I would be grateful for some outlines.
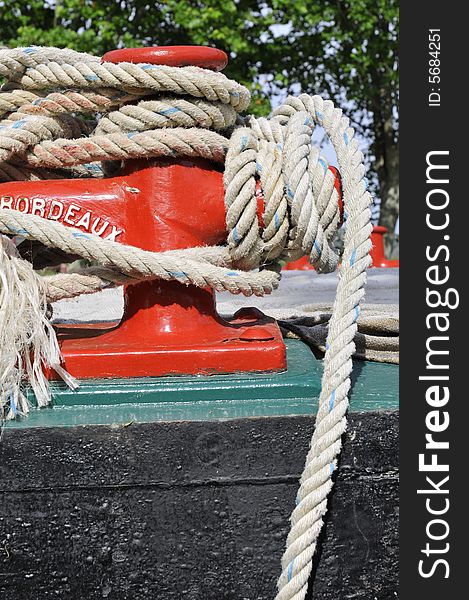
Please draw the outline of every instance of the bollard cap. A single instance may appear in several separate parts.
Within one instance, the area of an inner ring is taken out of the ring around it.
[[[110,51],[102,57],[102,62],[121,63],[119,62],[142,63],[179,67],[188,66],[195,66],[216,71],[220,71],[228,64],[228,57],[226,53],[216,48],[201,46],[154,46],[156,47],[134,48],[127,48]]]

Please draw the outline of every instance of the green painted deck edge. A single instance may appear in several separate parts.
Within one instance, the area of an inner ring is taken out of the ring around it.
[[[322,371],[322,362],[315,359],[309,348],[298,340],[286,340],[288,370],[281,373],[243,374],[126,379],[84,380],[77,392],[72,392],[61,382],[53,382],[53,406],[41,409],[32,409],[28,417],[6,423],[5,428],[61,427],[142,422],[191,420],[204,420],[316,414]],[[355,361],[352,379],[351,411],[393,410],[398,408],[398,365]]]

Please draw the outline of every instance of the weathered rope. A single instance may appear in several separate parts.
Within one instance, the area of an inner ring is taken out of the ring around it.
[[[348,214],[340,276],[332,315],[329,323],[321,391],[315,428],[297,496],[297,505],[291,516],[291,530],[287,539],[287,547],[282,560],[282,573],[278,582],[278,592],[276,600],[299,600],[305,597],[317,540],[327,508],[327,497],[333,485],[331,476],[337,465],[337,460],[341,447],[341,438],[346,428],[346,416],[354,347],[353,339],[356,333],[360,302],[363,298],[366,270],[371,264],[370,251],[371,217],[370,206],[371,200],[364,177],[363,157],[347,120],[331,102],[324,102],[321,98],[302,95],[298,98],[291,98],[273,114],[283,123],[306,110],[314,121],[322,126],[334,145],[342,177],[345,208]]]
[[[72,377],[60,367],[60,351],[51,325],[47,319],[43,309],[45,296],[45,286],[41,278],[33,271],[28,263],[20,258],[14,244],[4,236],[0,237],[0,392],[5,393],[11,415],[24,414],[29,410],[28,402],[17,382],[26,377],[31,385],[39,405],[46,405],[49,400],[48,382],[43,372],[42,364],[50,364],[74,388],[76,384]],[[0,417],[3,405],[0,401]]]
[[[225,163],[224,176],[228,247],[198,248],[153,254],[9,209],[0,209],[0,232],[35,240],[45,245],[97,261],[101,265],[74,275],[58,275],[41,282],[43,298],[33,306],[44,315],[46,293],[50,300],[96,291],[111,284],[129,284],[145,278],[164,278],[248,295],[270,293],[278,283],[280,262],[306,254],[319,271],[326,272],[336,269],[338,261],[331,244],[339,220],[337,194],[332,173],[312,143],[313,126],[322,125],[335,147],[342,178],[347,225],[337,296],[329,324],[322,386],[316,424],[291,521],[292,525],[283,559],[276,600],[304,600],[317,539],[321,528],[345,429],[356,324],[370,257],[370,202],[362,156],[347,118],[331,102],[305,95],[289,99],[268,119],[246,119],[242,127],[238,116],[249,104],[248,90],[220,74],[193,67],[179,68],[131,63],[101,63],[96,57],[54,49],[31,48],[0,51],[0,75],[8,79],[0,94],[0,177],[5,181],[88,175],[105,176],[106,166],[99,163],[139,156],[198,156]],[[259,225],[255,182],[259,180],[265,200],[264,227]],[[0,406],[9,406],[8,389],[0,379]],[[102,116],[96,124],[81,121],[81,116]],[[15,260],[0,248],[0,263]],[[9,309],[11,331],[11,304],[3,292],[2,300]],[[87,137],[81,137],[90,124],[93,128]],[[12,357],[2,358],[11,370]],[[246,270],[261,267],[256,274]]]
[[[83,90],[101,88],[115,88],[126,91],[139,89],[150,90],[155,93],[167,92],[180,95],[186,95],[229,104],[240,113],[248,107],[250,100],[249,92],[245,87],[229,79],[221,73],[210,71],[196,67],[171,67],[163,65],[123,63],[118,64],[108,63],[101,63],[99,58],[70,51],[63,53],[58,49],[21,48],[13,50],[0,50],[0,76],[26,90],[42,90],[57,87],[62,89],[71,88]]]
[[[228,250],[222,247],[204,247],[162,252],[149,252],[133,246],[120,244],[80,230],[67,227],[55,221],[48,221],[36,215],[24,214],[14,210],[3,210],[0,219],[0,231],[39,241],[49,247],[58,248],[70,254],[97,261],[108,269],[106,279],[118,284],[136,282],[143,279],[157,278],[167,280],[176,280],[185,284],[192,284],[202,288],[211,287],[218,291],[228,291],[235,294],[240,293],[247,295],[264,295],[273,291],[278,283],[278,275],[269,271],[263,271],[259,273],[240,272],[224,267],[232,262]],[[129,276],[128,280],[123,279],[123,275]]]

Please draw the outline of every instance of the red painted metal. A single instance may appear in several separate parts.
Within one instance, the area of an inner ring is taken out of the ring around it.
[[[256,184],[255,192],[257,203],[257,215],[259,226],[261,231],[263,231],[265,227],[264,216],[265,206],[265,202],[263,193],[260,181],[257,179]]]
[[[228,63],[228,58],[225,52],[215,48],[200,46],[160,46],[158,47],[133,48],[110,51],[102,57],[102,62],[110,62],[117,63],[121,62],[140,63],[145,63],[180,67],[185,66],[194,66],[219,71],[223,69]]]
[[[371,236],[371,240],[373,245],[370,253],[372,260],[371,267],[384,268],[399,268],[400,262],[399,260],[390,260],[385,257],[384,250],[383,236],[387,232],[387,228],[382,226],[373,226],[373,230]],[[314,269],[307,257],[303,257],[295,261],[289,263],[282,269],[287,270],[310,270]]]
[[[384,246],[383,237],[387,232],[387,228],[383,226],[373,226],[373,230],[371,235],[372,249],[370,253],[372,260],[372,266],[382,268],[399,268],[399,260],[391,260],[386,258],[384,252]]]
[[[309,256],[304,256],[299,259],[289,262],[283,266],[282,270],[314,270],[313,265],[309,261]]]
[[[169,374],[201,374],[282,370],[286,368],[285,347],[277,323],[255,309],[239,311],[229,322],[217,315],[213,291],[173,281],[154,280],[126,287],[124,291],[124,313],[122,321],[112,330],[97,327],[85,330],[72,327],[61,331],[61,347],[64,357],[64,365],[71,374],[79,378],[158,376]],[[128,161],[118,176],[102,180],[64,180],[4,183],[0,185],[0,206],[37,214],[76,228],[84,233],[93,232],[106,238],[152,251],[159,251],[223,243],[226,239],[223,176],[217,165],[203,159],[153,159]],[[112,61],[134,59],[155,62],[163,60],[157,49],[113,51]],[[187,61],[188,48],[182,48],[179,58],[177,48],[171,48],[171,65]],[[213,56],[213,48],[196,49],[193,62],[200,65],[203,57]],[[258,196],[258,204],[262,207],[263,199]]]
[[[342,227],[344,214],[342,182],[340,174],[337,168],[329,165],[329,170],[335,175],[334,186],[337,191],[338,195],[339,217],[338,228]],[[309,257],[306,256],[288,263],[283,267],[283,270],[314,270],[313,265],[309,261]]]
[[[339,217],[338,228],[342,227],[344,220],[344,209],[343,194],[342,179],[339,170],[335,167],[329,165],[329,170],[334,174],[335,178],[334,182],[334,186],[338,194]]]

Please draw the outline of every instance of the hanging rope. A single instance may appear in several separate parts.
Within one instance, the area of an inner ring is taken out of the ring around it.
[[[154,253],[102,239],[97,236],[7,208],[0,209],[0,231],[12,238],[32,239],[48,247],[95,261],[100,265],[75,274],[39,278],[5,237],[0,248],[0,309],[3,343],[8,337],[11,350],[0,354],[0,411],[11,417],[29,410],[20,386],[24,375],[32,382],[39,406],[48,402],[48,392],[40,365],[49,364],[60,371],[55,335],[46,318],[47,302],[93,292],[111,285],[133,284],[144,279],[157,278],[237,293],[263,295],[277,288],[281,262],[307,255],[319,272],[331,272],[339,262],[331,244],[340,217],[334,177],[312,141],[314,126],[322,125],[334,146],[341,173],[347,224],[337,295],[329,324],[321,392],[316,424],[291,521],[276,600],[304,600],[317,540],[323,522],[346,421],[356,326],[370,257],[370,196],[367,191],[363,158],[347,118],[332,103],[316,96],[291,97],[268,118],[240,117],[250,102],[247,89],[218,73],[194,67],[177,67],[124,63],[101,63],[99,58],[71,51],[51,48],[22,48],[14,50],[0,50],[0,75],[7,80],[0,92],[0,181],[105,176],[110,162],[137,157],[202,157],[225,165],[224,179],[228,244],[224,247],[209,247]],[[264,227],[259,227],[255,182],[259,180],[265,200]]]

